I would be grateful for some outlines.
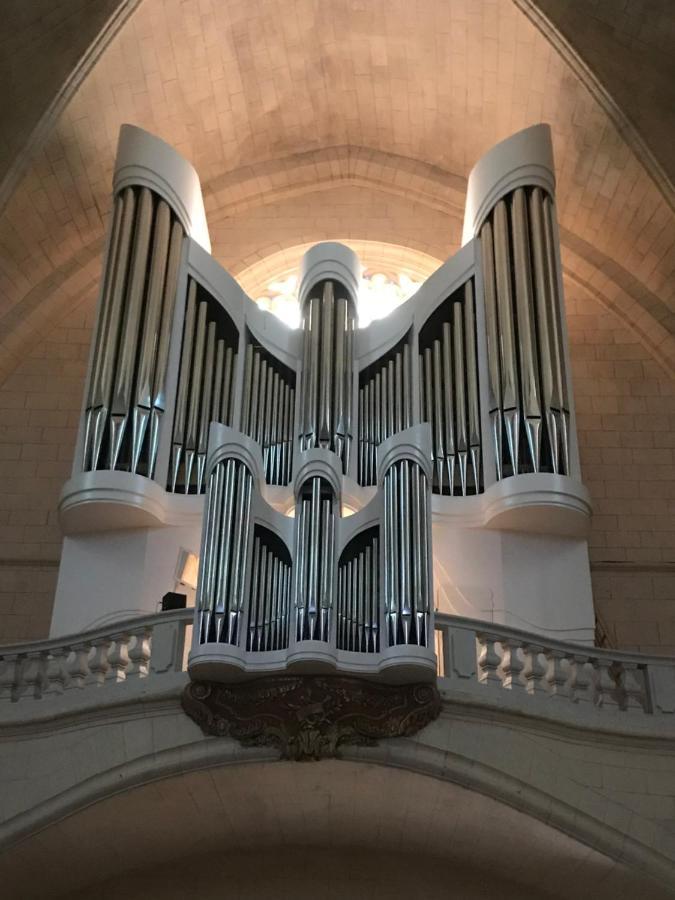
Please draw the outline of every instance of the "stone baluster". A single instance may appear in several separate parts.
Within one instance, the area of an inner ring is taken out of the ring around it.
[[[564,664],[567,654],[563,651],[552,649],[546,649],[545,654],[547,662],[546,680],[549,686],[549,695],[553,698],[563,698],[567,699],[569,697],[568,678],[568,673]]]
[[[0,700],[11,700],[14,690],[16,679],[17,658],[16,655],[8,655],[0,659]]]
[[[547,694],[548,692],[545,680],[546,669],[542,664],[540,660],[540,655],[543,651],[543,646],[528,643],[523,646],[523,650],[525,661],[523,676],[525,679],[527,692],[532,695],[538,695]]]
[[[72,645],[71,649],[74,655],[68,666],[68,674],[69,676],[68,689],[78,688],[79,689],[84,688],[86,681],[90,673],[89,664],[89,655],[91,648],[91,644],[87,642]]]
[[[43,694],[47,695],[63,693],[67,683],[68,678],[67,667],[67,658],[69,654],[68,648],[54,648],[49,654],[46,670],[45,679],[45,685]]]
[[[611,669],[614,665],[612,660],[603,657],[593,659],[596,700],[596,706],[612,709],[618,709],[619,705],[617,695],[617,685]]]
[[[503,677],[502,686],[507,689],[519,691],[525,691],[525,685],[520,677],[524,669],[524,664],[519,655],[519,650],[521,645],[519,641],[509,638],[502,641],[503,652],[501,666]]]
[[[93,656],[89,663],[91,683],[100,685],[104,683],[107,674],[110,668],[110,664],[108,660],[108,655],[112,641],[108,638],[102,638],[92,642],[92,646],[94,650]]]
[[[592,688],[592,673],[588,656],[579,654],[575,654],[570,659],[572,671],[570,682],[571,697],[574,703],[593,703]]]
[[[501,658],[495,648],[498,638],[490,634],[483,633],[476,635],[481,648],[478,663],[480,671],[479,678],[479,682],[486,685],[493,684],[497,685],[501,687],[502,681],[497,670],[501,662]]]
[[[129,656],[128,647],[130,640],[130,635],[126,633],[112,635],[114,646],[113,650],[109,652],[107,660],[109,665],[109,669],[106,675],[106,681],[117,683],[126,680],[126,671],[129,664]]]
[[[147,677],[149,670],[149,663],[151,655],[150,644],[151,633],[151,628],[146,628],[131,634],[135,639],[128,652],[130,662],[126,672],[126,678],[137,678]]]
[[[622,673],[621,686],[623,689],[625,709],[629,712],[638,712],[643,713],[645,710],[645,694],[642,681],[642,673],[638,674],[639,671],[637,663],[624,662],[621,666]]]
[[[22,667],[20,690],[23,696],[38,698],[41,696],[44,667],[46,656],[43,652],[38,651],[36,652],[28,653]]]

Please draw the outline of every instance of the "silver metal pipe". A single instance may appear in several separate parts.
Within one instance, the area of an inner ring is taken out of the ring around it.
[[[335,623],[336,633],[336,648],[343,649],[342,635],[343,623],[343,594],[344,572],[344,563],[340,561],[337,574],[337,595]]]
[[[271,448],[271,464],[270,469],[271,483],[280,484],[281,480],[280,470],[282,458],[282,438],[285,409],[285,391],[287,387],[279,373],[275,371],[273,381],[272,415],[270,444]]]
[[[422,565],[423,567],[421,534],[422,526],[421,517],[422,511],[420,501],[420,467],[413,463],[411,470],[411,518],[412,538],[411,542],[413,559],[412,574],[412,591],[413,603],[412,603],[416,637],[418,644],[420,635],[418,614],[422,596],[423,584]]]
[[[365,653],[372,652],[371,648],[373,635],[372,588],[372,580],[371,576],[372,562],[372,544],[368,543],[364,550],[364,566],[363,585],[364,607],[364,644],[363,649]]]
[[[395,354],[394,365],[395,374],[394,377],[395,388],[394,401],[394,431],[399,433],[403,428],[403,402],[404,404],[403,390],[402,353],[400,351]]]
[[[549,293],[549,283],[547,275],[546,239],[544,226],[543,193],[540,188],[533,188],[529,196],[529,218],[534,290],[537,315],[536,320],[538,338],[542,412],[546,420],[553,473],[558,473],[560,468],[559,438],[560,406],[560,397],[554,377],[554,360],[555,352],[553,347],[550,323],[554,303]]]
[[[192,370],[190,388],[190,395],[187,419],[187,428],[185,444],[185,494],[189,492],[193,467],[198,443],[199,409],[199,403],[202,390],[202,378],[205,350],[206,328],[208,305],[205,300],[198,304],[197,322],[194,352],[192,358]]]
[[[381,432],[381,441],[387,439],[389,435],[388,430],[388,369],[386,365],[383,365],[380,371],[380,395],[381,403],[380,410]]]
[[[428,346],[424,351],[424,411],[423,409],[424,420],[433,427],[433,368],[432,349]]]
[[[130,187],[122,191],[122,214],[118,247],[111,276],[110,299],[102,313],[104,318],[100,352],[96,354],[95,366],[100,359],[100,364],[94,369],[91,405],[94,409],[93,420],[90,425],[91,441],[91,469],[97,469],[108,418],[124,303],[126,282],[132,243],[132,235],[135,217],[136,205],[134,190]]]
[[[357,639],[355,648],[358,652],[362,652],[365,648],[366,636],[365,628],[366,624],[365,605],[366,600],[365,593],[365,555],[363,550],[358,554],[357,573]]]
[[[509,455],[513,474],[518,474],[520,412],[518,404],[518,387],[517,364],[513,320],[513,304],[511,286],[511,258],[509,246],[508,218],[505,200],[500,200],[495,207],[493,215],[495,272],[497,295],[497,302],[501,355],[501,378],[503,415]]]
[[[237,593],[236,589],[238,572],[241,568],[240,560],[241,540],[241,533],[243,525],[245,486],[245,469],[242,463],[236,462],[233,498],[231,508],[231,529],[228,544],[230,556],[229,561],[229,578],[226,584],[225,597],[225,606],[227,622],[227,631],[226,642],[230,644],[236,643],[236,633],[238,612],[237,605]]]
[[[356,650],[356,643],[358,631],[358,612],[357,608],[359,592],[358,585],[359,571],[358,564],[358,560],[355,555],[352,559],[350,571],[351,577],[351,583],[349,587],[349,648],[353,654]]]
[[[274,555],[270,549],[266,548],[265,582],[263,600],[263,613],[261,627],[261,639],[259,649],[261,651],[267,651],[270,647],[270,639],[272,608],[272,591],[274,560]]]
[[[270,609],[270,650],[276,650],[278,645],[278,628],[279,606],[278,598],[279,582],[279,558],[274,554],[272,566],[272,579]]]
[[[305,436],[309,428],[308,419],[309,383],[309,369],[311,334],[310,325],[311,327],[310,305],[309,301],[305,301],[302,323],[303,339],[303,353],[302,368],[300,374],[301,381],[300,386],[301,393],[300,412],[299,430],[300,442],[300,451],[306,450]]]
[[[102,401],[98,401],[97,395],[100,386],[101,372],[108,356],[115,353],[115,343],[109,346],[109,330],[111,310],[111,298],[112,288],[116,280],[119,252],[124,201],[121,194],[115,198],[113,216],[107,254],[99,313],[86,403],[83,466],[85,471],[90,467],[92,452],[92,441],[94,434],[94,421],[97,415],[93,407],[102,405]]]
[[[156,355],[159,340],[163,295],[169,247],[171,213],[166,201],[159,199],[155,210],[152,249],[150,257],[148,283],[142,323],[139,315],[139,332],[137,336],[138,356],[134,406],[132,418],[131,462],[131,472],[136,473],[138,468],[148,425],[153,398],[154,370],[157,362]]]
[[[388,434],[393,435],[396,430],[396,388],[395,361],[393,355],[388,362],[388,384],[389,388],[388,397]]]
[[[423,565],[422,569],[423,581],[420,591],[425,612],[424,625],[424,646],[428,644],[429,637],[428,630],[428,620],[431,602],[433,580],[431,547],[430,546],[430,525],[429,502],[430,490],[425,473],[421,472],[420,495],[422,508],[421,517],[421,529],[420,542],[422,549],[422,557]]]
[[[465,365],[467,392],[468,437],[471,466],[474,479],[475,493],[479,492],[481,449],[479,401],[478,388],[478,375],[476,353],[475,307],[474,300],[473,283],[470,279],[464,286],[464,335]]]
[[[486,221],[480,233],[482,255],[484,299],[487,341],[488,381],[488,401],[492,430],[498,481],[502,479],[502,437],[503,423],[502,410],[504,405],[502,399],[500,369],[500,353],[497,314],[497,301],[495,281],[495,266],[494,249],[491,223]]]
[[[213,590],[214,561],[215,557],[215,537],[219,523],[219,518],[217,514],[220,496],[222,465],[217,465],[210,478],[208,486],[206,506],[204,544],[201,562],[201,577],[199,583],[199,591],[196,599],[197,605],[201,612],[200,621],[200,643],[207,642],[214,599]]]
[[[443,380],[441,356],[441,341],[437,339],[433,343],[433,401],[433,417],[431,422],[434,438],[434,453],[436,464],[439,494],[443,494],[443,472],[445,464],[444,433],[443,408],[444,404],[444,386],[447,391],[447,385],[443,385]]]
[[[336,452],[339,457],[343,458],[344,444],[346,431],[345,408],[345,391],[347,374],[345,365],[346,349],[346,336],[347,299],[343,297],[337,297],[335,301],[335,328],[334,351],[334,412],[335,422]]]
[[[303,497],[299,505],[300,519],[298,533],[297,573],[296,594],[296,605],[298,609],[297,630],[297,640],[304,640],[306,618],[307,596],[309,581],[309,551],[310,539],[309,528],[310,522],[309,517],[311,502]]]
[[[307,421],[306,448],[316,447],[318,443],[318,424],[317,417],[321,362],[320,357],[321,317],[322,306],[320,297],[313,297],[310,301],[310,348],[309,371],[309,387],[307,399]]]
[[[237,579],[236,594],[238,611],[237,618],[237,643],[239,643],[239,629],[243,620],[245,604],[245,576],[246,570],[245,565],[248,558],[248,547],[250,536],[250,515],[253,487],[253,477],[247,468],[243,466],[245,475],[244,486],[244,495],[242,525],[242,537],[238,557],[241,561],[236,570]]]
[[[232,347],[228,346],[225,352],[225,357],[223,381],[223,389],[221,403],[221,412],[220,421],[226,425],[231,426],[232,423],[233,411],[234,374],[236,367],[237,354]]]
[[[343,470],[345,474],[349,471],[352,440],[352,398],[354,351],[355,312],[353,304],[347,299],[345,351],[345,361],[344,365],[345,379],[344,407],[345,411],[345,447],[343,457]]]
[[[258,350],[254,348],[253,354],[251,390],[248,434],[255,440],[257,436],[258,428],[258,418],[261,413],[260,406],[260,380],[261,360],[261,356]]]
[[[442,326],[442,362],[444,395],[443,393],[445,452],[450,492],[451,496],[454,491],[455,469],[456,450],[455,443],[454,412],[454,391],[452,365],[451,324],[446,320]]]
[[[373,652],[379,652],[380,607],[381,609],[379,587],[379,541],[377,537],[374,537],[372,545],[372,565],[371,588],[371,622],[372,642]]]
[[[171,472],[171,490],[175,493],[186,435],[187,407],[196,317],[196,283],[190,279],[183,329],[183,336],[177,398],[174,419],[174,423]]]
[[[378,369],[375,374],[374,379],[374,442],[376,447],[383,441],[382,424],[381,378],[381,373]],[[374,469],[375,467],[375,459],[374,461]],[[374,478],[376,477],[374,470]]]
[[[334,354],[333,339],[334,298],[333,282],[327,281],[324,286],[323,291],[321,315],[322,319],[321,353],[320,360],[319,421],[319,446],[330,448],[333,444],[333,434],[332,430],[333,418],[332,404],[333,394]]]
[[[391,538],[391,555],[392,563],[391,580],[392,594],[390,615],[393,634],[393,643],[398,644],[398,627],[401,608],[400,571],[399,528],[400,487],[397,469],[395,465],[389,469],[391,484],[391,503],[390,516]]]
[[[108,346],[108,330],[110,318],[110,304],[112,287],[115,281],[119,252],[122,216],[124,203],[122,194],[115,196],[112,222],[104,272],[104,279],[101,293],[100,312],[97,323],[94,349],[92,357],[92,366],[86,400],[87,418],[85,427],[84,456],[84,468],[87,469],[87,460],[91,449],[89,445],[92,408],[95,404],[95,396],[100,378],[100,374],[107,354],[115,351]]]
[[[211,403],[214,375],[215,340],[216,336],[216,323],[213,321],[208,324],[204,367],[203,388],[200,406],[198,443],[197,450],[197,493],[201,493],[205,466],[209,427],[211,420]]]
[[[396,464],[400,480],[399,529],[401,547],[400,556],[401,590],[401,617],[403,629],[404,643],[410,643],[410,633],[412,621],[412,598],[413,586],[411,582],[411,548],[410,517],[411,513],[410,502],[410,461],[403,459]]]
[[[266,545],[264,543],[261,549],[259,589],[260,590],[256,618],[256,639],[255,648],[257,652],[263,649],[265,636],[264,631],[265,611],[267,592],[267,567],[268,553]]]
[[[149,465],[149,477],[154,477],[159,439],[159,425],[161,416],[166,408],[166,375],[169,357],[169,350],[175,302],[184,236],[182,224],[175,218],[171,230],[168,258],[163,290],[161,321],[156,357],[152,392],[153,404],[150,426]]]
[[[289,483],[292,476],[293,439],[294,430],[293,425],[295,407],[295,388],[289,388],[287,414],[286,447],[286,463],[285,482]]]
[[[221,531],[219,535],[219,541],[220,545],[215,589],[216,595],[216,641],[221,642],[225,614],[229,608],[229,575],[231,552],[231,538],[234,526],[234,499],[237,474],[235,459],[227,459],[225,463],[225,480],[221,521]]]
[[[535,316],[532,292],[526,195],[524,188],[517,188],[513,193],[511,209],[513,252],[513,267],[518,327],[518,341],[520,353],[520,371],[524,422],[531,462],[534,472],[538,472],[540,467],[541,427],[541,419],[542,413],[539,392],[538,375],[538,356],[534,326]]]
[[[223,379],[225,352],[225,344],[223,338],[216,342],[215,365],[213,383],[213,393],[212,391],[210,421],[221,422]]]
[[[260,446],[263,449],[269,410],[268,389],[268,380],[271,367],[266,358],[261,355],[258,398],[259,407],[257,422],[257,429],[253,436]]]
[[[403,347],[403,386],[404,408],[404,428],[412,427],[412,386],[413,382],[412,375],[412,360],[409,341],[406,337]]]
[[[466,497],[467,489],[467,466],[468,444],[466,405],[465,377],[466,365],[464,351],[463,318],[462,304],[454,303],[453,308],[454,319],[453,323],[455,408],[456,436],[456,445],[459,468],[462,495]]]
[[[254,541],[251,580],[251,587],[249,601],[248,641],[247,648],[251,652],[254,648],[256,625],[258,614],[258,607],[260,592],[259,586],[260,570],[260,536],[256,534]]]
[[[562,299],[559,294],[558,285],[558,266],[554,234],[554,211],[552,199],[546,194],[543,199],[543,217],[547,266],[546,271],[549,288],[548,294],[550,299],[549,321],[551,337],[551,347],[553,383],[552,407],[561,409],[558,419],[558,430],[560,434],[560,470],[562,474],[570,474],[569,461],[569,404],[563,345],[563,334],[561,317],[563,313]]]
[[[364,388],[360,387],[358,393],[358,426],[357,430],[358,438],[358,480],[363,485],[365,477],[365,440],[364,419],[365,415],[364,400]]]
[[[116,469],[126,429],[131,401],[132,387],[139,340],[139,326],[144,296],[153,214],[153,194],[148,188],[142,188],[134,233],[133,247],[120,344],[111,403],[109,458],[109,469]]]
[[[253,347],[251,343],[247,343],[245,351],[243,393],[242,404],[241,429],[243,433],[250,434],[250,412],[252,393],[252,377],[253,355]],[[226,423],[226,410],[225,406],[228,402],[228,393],[226,389],[226,385],[224,382],[223,393],[223,413],[222,420]],[[228,354],[226,352],[226,380],[228,371],[227,360]],[[228,352],[232,349],[228,347]]]
[[[307,609],[310,640],[316,639],[318,606],[317,602],[319,597],[321,568],[325,560],[320,551],[321,504],[321,477],[313,477],[312,482],[311,513],[311,525],[309,554],[310,562],[310,587],[307,602]]]

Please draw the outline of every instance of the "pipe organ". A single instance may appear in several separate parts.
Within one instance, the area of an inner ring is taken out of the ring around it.
[[[524,130],[489,152],[469,177],[463,247],[391,315],[365,328],[358,328],[360,264],[354,253],[339,243],[316,244],[303,258],[298,297],[301,327],[294,331],[256,306],[210,255],[198,179],[192,168],[166,145],[136,128],[123,126],[114,183],[114,205],[74,471],[62,494],[60,513],[66,536],[52,630],[75,630],[121,611],[153,612],[163,591],[177,589],[172,561],[186,549],[200,556],[190,670],[194,677],[237,678],[273,671],[342,671],[400,681],[434,678],[434,608],[583,640],[592,635],[593,617],[585,536],[591,507],[580,476],[568,366],[549,131],[543,125]],[[101,586],[88,606],[73,599],[87,594],[80,571]]]

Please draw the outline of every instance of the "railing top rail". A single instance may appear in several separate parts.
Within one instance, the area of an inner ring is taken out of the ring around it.
[[[541,646],[543,650],[557,650],[566,654],[586,655],[590,658],[605,659],[618,662],[628,662],[643,666],[648,664],[675,666],[675,656],[660,656],[624,651],[565,641],[497,623],[436,612],[435,617],[436,628],[450,627],[491,636],[498,640],[502,638],[513,638],[521,643]],[[155,613],[112,622],[94,629],[37,641],[25,641],[0,646],[0,659],[20,655],[33,654],[82,643],[91,643],[97,640],[128,632],[137,632],[145,627],[151,628],[160,623],[181,622],[190,622],[194,614],[193,607],[182,609]]]
[[[114,635],[128,633],[136,633],[146,627],[151,628],[160,623],[181,622],[191,622],[194,614],[194,609],[190,607],[184,609],[174,610],[133,617],[111,622],[97,628],[67,635],[35,641],[28,641],[5,645],[0,645],[0,659],[4,658],[50,651],[50,650],[85,643],[91,643],[104,638],[110,638]]]
[[[660,656],[635,652],[630,652],[565,641],[497,623],[447,614],[435,611],[435,628],[451,627],[475,632],[479,635],[493,636],[497,640],[504,638],[513,638],[521,643],[536,646],[541,646],[542,650],[558,650],[567,654],[584,655],[594,659],[607,659],[612,661],[634,663],[638,665],[660,665],[675,666],[675,656]]]

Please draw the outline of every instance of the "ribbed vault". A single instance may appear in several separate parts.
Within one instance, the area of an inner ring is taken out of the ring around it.
[[[192,160],[202,177],[216,255],[236,273],[262,256],[298,242],[336,236],[336,226],[351,213],[354,238],[402,243],[443,258],[457,246],[465,181],[472,163],[495,142],[532,122],[548,120],[553,128],[566,268],[577,281],[623,316],[665,366],[673,367],[675,229],[667,191],[626,120],[580,77],[544,35],[555,35],[548,19],[534,23],[510,0],[495,3],[433,0],[421,9],[403,2],[313,4],[309,2],[208,3],[144,0],[140,5],[126,4],[91,53],[98,60],[60,114],[12,196],[0,221],[0,375],[9,373],[37,337],[49,331],[63,313],[94,294],[109,203],[110,176],[119,124],[129,120],[160,135]],[[262,210],[291,221],[295,209],[304,222],[302,229],[275,229]],[[301,195],[313,200],[311,217],[297,205]],[[402,222],[412,223],[402,238]]]

